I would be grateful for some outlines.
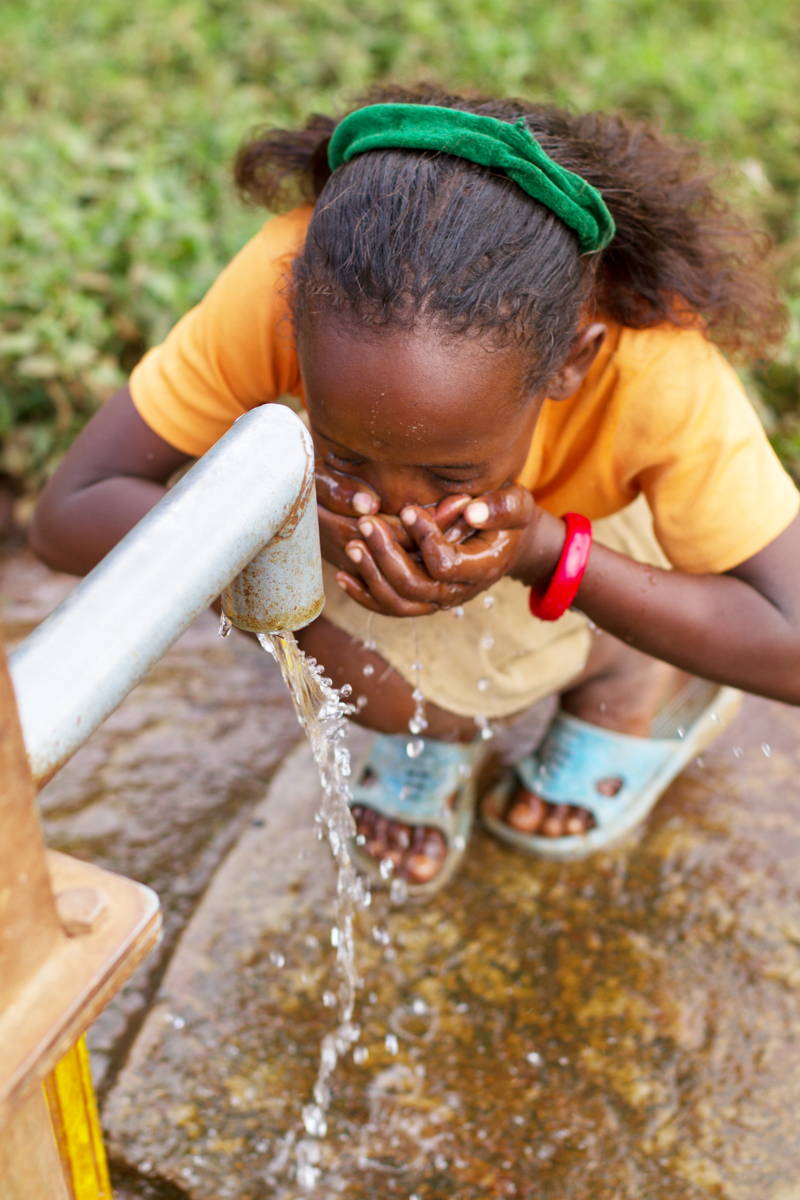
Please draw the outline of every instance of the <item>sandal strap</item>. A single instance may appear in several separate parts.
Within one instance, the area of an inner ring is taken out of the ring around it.
[[[675,751],[675,739],[640,738],[593,725],[564,713],[558,713],[538,750],[515,763],[515,770],[524,787],[550,803],[574,805],[591,812],[598,828],[617,817],[622,809],[639,795],[641,790]],[[606,796],[597,790],[598,782],[607,779],[621,779],[623,784],[613,796]]]
[[[413,825],[432,826],[447,834],[453,829],[454,811],[449,802],[451,796],[465,785],[472,773],[477,751],[476,743],[464,745],[425,738],[420,754],[412,757],[407,752],[408,745],[416,740],[410,735],[375,735],[368,757],[361,767],[360,777],[369,769],[375,777],[368,782],[357,782],[352,789],[352,804],[363,805],[390,819]]]

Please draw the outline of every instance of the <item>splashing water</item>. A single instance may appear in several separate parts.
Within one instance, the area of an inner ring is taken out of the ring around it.
[[[408,728],[411,738],[407,744],[406,749],[407,755],[412,758],[418,757],[424,750],[424,738],[421,736],[428,727],[428,723],[425,713],[425,697],[420,685],[422,676],[423,666],[419,656],[419,642],[418,633],[414,629],[414,652],[415,660],[410,667],[414,678],[414,686],[411,696],[414,706],[412,715],[408,723]]]
[[[350,757],[344,742],[347,718],[354,708],[345,701],[351,690],[346,686],[338,692],[317,662],[303,653],[290,632],[257,635],[261,646],[277,661],[293,702],[297,718],[308,739],[319,774],[323,800],[317,818],[320,836],[325,836],[337,867],[337,910],[331,934],[339,977],[339,1022],[337,1028],[323,1038],[318,1073],[312,1091],[312,1100],[303,1107],[302,1118],[306,1137],[301,1137],[295,1148],[295,1172],[297,1181],[306,1192],[314,1188],[319,1179],[320,1141],[327,1133],[327,1114],[331,1097],[331,1080],[340,1057],[357,1042],[361,1032],[353,1020],[356,997],[360,983],[355,964],[354,920],[358,910],[368,907],[372,898],[367,884],[355,870],[348,851],[348,841],[357,834],[350,809]]]

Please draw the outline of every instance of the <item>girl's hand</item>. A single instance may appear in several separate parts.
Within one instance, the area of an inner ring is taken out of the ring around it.
[[[335,566],[346,571],[352,566],[345,548],[348,543],[361,537],[357,520],[368,514],[378,514],[381,502],[372,488],[360,479],[336,471],[327,464],[318,463],[315,474],[322,557]],[[449,496],[433,510],[425,509],[420,511],[433,512],[438,526],[449,541],[458,541],[472,534],[473,530],[460,519],[460,514],[469,500],[469,496]],[[412,553],[416,552],[416,545],[409,531],[398,517],[381,514],[382,520],[400,547]]]
[[[315,469],[319,525],[322,557],[336,567],[347,569],[349,561],[344,549],[348,542],[359,536],[357,522],[360,517],[378,512],[380,503],[376,493],[362,480],[334,471],[329,465],[318,462]]]
[[[365,607],[392,616],[417,616],[462,604],[507,575],[528,574],[531,551],[542,515],[529,492],[517,484],[477,497],[447,497],[433,510],[410,504],[401,512],[401,520],[414,545],[411,552],[399,544],[381,516],[366,516],[358,521],[359,536],[348,542],[345,549],[349,565],[337,577],[344,590]]]

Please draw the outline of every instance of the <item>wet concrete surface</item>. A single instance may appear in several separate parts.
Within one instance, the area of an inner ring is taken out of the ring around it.
[[[800,824],[800,711],[750,698],[733,728],[668,791],[642,830],[619,849],[579,865],[544,864],[476,835],[459,878],[426,909],[392,908],[380,896],[363,919],[357,950],[362,978],[359,1052],[337,1068],[316,1195],[434,1200],[516,1196],[543,1200],[800,1200]],[[317,1069],[321,1038],[337,1023],[323,996],[336,988],[330,942],[334,887],[328,856],[312,828],[318,790],[307,753],[295,740],[290,710],[272,663],[244,638],[218,643],[212,618],[199,622],[42,795],[49,842],[150,882],[161,892],[168,920],[168,936],[156,965],[141,973],[93,1043],[103,1076],[103,1114],[121,1200],[286,1200],[303,1195],[291,1180],[292,1147]],[[49,604],[55,585],[30,560],[15,558],[0,575],[3,612],[12,631]]]

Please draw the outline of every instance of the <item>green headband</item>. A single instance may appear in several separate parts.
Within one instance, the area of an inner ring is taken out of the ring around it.
[[[614,221],[599,191],[579,176],[554,162],[527,129],[522,117],[514,124],[465,111],[432,105],[388,103],[363,107],[344,117],[334,129],[328,148],[329,166],[334,170],[357,155],[372,150],[390,148],[429,150],[452,155],[504,172],[527,193],[549,209],[577,234],[581,251],[585,253],[601,250],[612,241],[615,233]]]

